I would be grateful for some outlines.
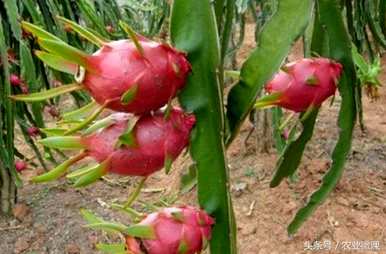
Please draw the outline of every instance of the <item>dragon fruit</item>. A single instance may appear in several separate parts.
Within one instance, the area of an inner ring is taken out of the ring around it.
[[[47,99],[60,94],[77,90],[86,89],[100,105],[116,111],[143,114],[158,109],[170,101],[184,85],[191,68],[185,54],[166,44],[149,40],[135,33],[126,26],[122,25],[127,30],[132,40],[123,40],[111,41],[101,38],[75,23],[59,16],[60,20],[87,39],[101,48],[93,54],[89,55],[68,45],[57,37],[32,24],[26,22],[22,23],[23,29],[30,32],[37,37],[41,48],[46,51],[36,51],[37,56],[48,65],[60,71],[73,74],[77,84],[60,87],[50,92],[43,92],[29,96],[12,96],[15,100],[36,101]]]
[[[185,83],[186,77],[190,70],[190,66],[183,53],[177,51],[169,46],[146,40],[141,40],[141,46],[143,50],[143,55],[141,55],[132,41],[126,40],[120,40],[105,44],[99,51],[88,57],[86,67],[96,71],[87,71],[83,83],[83,84],[97,102],[102,105],[109,101],[107,108],[122,112],[143,113],[148,112],[159,108],[167,103]],[[131,91],[132,100],[126,103],[121,100],[127,91]]]
[[[329,97],[335,94],[337,83],[342,71],[342,65],[330,59],[324,58],[305,58],[300,60],[286,64],[274,77],[271,81],[266,84],[265,88],[269,95],[258,100],[256,106],[264,106],[275,105],[297,112],[305,112],[311,107],[320,107],[323,102]]]
[[[30,126],[32,127],[28,127],[27,130],[28,135],[32,138],[37,137],[40,133],[40,132],[39,128],[38,128],[34,126]]]
[[[128,122],[128,114],[116,114],[116,123],[98,133],[82,138],[82,142],[86,148],[88,155],[100,162],[110,158],[110,164],[109,171],[117,174],[146,176],[160,169],[164,166],[165,160],[169,159],[174,160],[186,146],[188,144],[190,131],[195,122],[194,116],[186,115],[179,109],[173,109],[170,114],[170,119],[166,120],[163,114],[160,110],[152,116],[151,115],[141,116],[132,132],[135,137],[130,146],[116,149],[115,145],[120,136],[124,133],[127,128]]]
[[[26,162],[22,160],[18,160],[16,161],[15,162],[15,167],[16,171],[20,172],[25,170],[25,168],[26,170],[28,166]]]
[[[11,85],[15,86],[19,86],[23,84],[23,82],[21,78],[17,75],[15,74],[11,74],[10,77],[10,81]]]
[[[21,90],[23,94],[28,94],[29,92],[28,86],[26,84],[19,76],[15,74],[11,74],[10,77],[10,84],[15,87],[19,87]]]
[[[153,235],[152,239],[134,238],[130,236],[126,238],[126,246],[129,253],[134,254],[146,253],[149,254],[191,254],[200,253],[206,246],[207,241],[211,239],[211,229],[215,220],[203,211],[190,206],[165,208],[159,212],[150,214],[138,224],[141,225],[148,226],[152,229]]]
[[[107,118],[108,122],[104,128],[98,130],[94,133],[77,137],[66,136],[62,137],[49,137],[41,141],[42,144],[51,147],[62,148],[72,142],[71,147],[77,149],[84,149],[79,158],[71,159],[71,162],[64,162],[65,167],[60,166],[44,175],[38,177],[34,180],[38,182],[51,180],[61,176],[69,166],[81,159],[88,156],[101,164],[93,168],[100,173],[99,177],[108,172],[124,175],[137,176],[147,176],[164,167],[170,166],[172,162],[188,144],[190,132],[195,122],[195,116],[186,114],[179,108],[172,108],[167,116],[161,111],[157,111],[153,114],[142,115],[132,128],[130,124],[129,114],[123,113],[117,113],[113,114]],[[94,177],[93,171],[85,171]],[[98,126],[98,121],[90,127]],[[100,121],[106,123],[106,119]],[[56,177],[51,178],[52,174]]]

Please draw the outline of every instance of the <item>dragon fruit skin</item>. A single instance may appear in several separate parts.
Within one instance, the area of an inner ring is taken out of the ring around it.
[[[327,98],[335,94],[337,82],[342,72],[342,65],[327,58],[313,58],[311,59],[306,58],[290,63],[284,66],[284,70],[280,70],[266,86],[266,90],[269,94],[278,93],[280,94],[278,99],[273,102],[273,104],[297,112],[304,112],[311,106],[319,107]]]
[[[147,254],[193,254],[198,253],[205,248],[205,242],[211,239],[211,229],[215,219],[212,218],[203,211],[190,206],[180,207],[166,208],[158,212],[150,214],[142,221],[138,224],[141,225],[151,226],[154,230],[155,234],[155,239],[136,239],[128,237],[126,242],[129,253],[138,254],[140,253],[140,245],[145,250]]]
[[[11,85],[16,86],[20,86],[22,83],[23,85],[23,82],[22,80],[19,76],[15,74],[11,74],[10,77],[10,81]]]
[[[85,146],[88,155],[99,162],[104,161],[110,157],[110,162],[107,170],[110,172],[125,175],[146,176],[161,169],[165,164],[166,159],[174,160],[188,144],[190,132],[195,122],[195,116],[185,114],[182,110],[175,108],[171,110],[168,120],[161,111],[157,111],[154,115],[145,115],[140,117],[133,130],[135,143],[133,146],[123,146],[117,149],[115,146],[119,137],[124,133],[127,128],[128,122],[128,114],[119,113],[115,114],[115,123],[99,132],[82,138],[82,142]]]
[[[32,127],[28,127],[27,130],[28,135],[32,138],[37,137],[40,133],[40,132],[39,128],[38,128],[34,126],[30,126]]]
[[[155,110],[166,104],[169,100],[175,96],[178,90],[184,86],[187,76],[192,69],[184,54],[175,50],[170,46],[150,41],[142,38],[139,42],[143,50],[143,56],[136,47],[134,43],[128,40],[120,40],[107,43],[102,48],[92,55],[88,57],[88,68],[93,71],[87,71],[84,79],[83,84],[99,104],[103,105],[105,102],[110,101],[107,107],[116,111],[140,114]],[[133,89],[133,99],[126,104],[122,103],[121,98],[129,89]]]
[[[25,168],[26,170],[28,166],[26,162],[22,160],[18,160],[16,161],[15,162],[15,167],[16,171],[20,172],[25,170]]]

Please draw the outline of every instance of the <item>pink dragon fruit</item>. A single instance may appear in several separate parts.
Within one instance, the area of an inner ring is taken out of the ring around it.
[[[106,107],[116,111],[142,114],[158,109],[170,101],[185,84],[191,68],[185,54],[166,44],[149,40],[130,31],[132,40],[107,41],[92,34],[73,22],[59,17],[64,23],[71,26],[75,32],[83,31],[82,35],[87,34],[86,38],[98,45],[100,49],[93,54],[89,55],[68,45],[53,35],[38,38],[43,34],[49,33],[27,22],[22,23],[24,29],[32,33],[36,36],[41,47],[44,51],[36,51],[37,56],[48,65],[56,69],[73,74],[77,84],[56,89],[61,92],[49,93],[42,93],[38,96],[12,96],[15,100],[32,101],[43,100],[67,92],[83,89],[88,90],[92,96],[102,107]]]
[[[138,176],[147,176],[159,170],[165,166],[170,166],[171,162],[175,159],[188,144],[190,132],[195,122],[195,116],[186,114],[180,108],[173,108],[167,117],[162,111],[157,111],[153,115],[149,114],[141,116],[132,129],[128,128],[129,124],[129,114],[121,113],[117,113],[110,116],[111,121],[108,126],[92,134],[79,137],[49,137],[40,141],[44,145],[57,148],[62,148],[61,144],[68,145],[68,140],[71,140],[72,144],[76,149],[83,148],[84,150],[78,159],[73,159],[70,163],[66,162],[66,168],[59,166],[61,171],[52,178],[53,173],[48,173],[38,177],[34,180],[38,182],[52,180],[62,175],[67,168],[72,164],[81,159],[88,156],[100,163],[98,169],[101,175],[110,172],[123,175]],[[52,172],[57,172],[55,168]]]
[[[286,64],[274,77],[271,81],[267,83],[265,87],[269,95],[257,101],[257,106],[262,105],[262,106],[275,105],[297,112],[303,112],[312,107],[320,107],[323,102],[329,97],[335,94],[337,83],[342,71],[342,65],[330,59],[324,58],[306,58]]]
[[[148,254],[191,254],[200,253],[206,246],[207,241],[211,239],[211,230],[215,220],[203,211],[190,206],[183,206],[181,207],[165,208],[162,211],[150,214],[138,224],[148,226],[152,228],[154,234],[153,239],[146,239],[127,237],[126,242],[128,253],[135,254],[147,253]]]
[[[34,126],[30,127],[28,127],[27,130],[28,135],[32,138],[33,138],[39,135],[40,133],[40,132],[39,128],[38,128]]]
[[[19,86],[23,84],[23,82],[21,78],[17,75],[15,74],[11,74],[10,77],[10,81],[11,85],[15,86]]]
[[[162,168],[165,164],[165,160],[169,159],[174,160],[188,144],[190,131],[196,121],[193,115],[186,115],[179,109],[173,109],[170,114],[169,119],[166,121],[164,115],[160,110],[153,115],[141,116],[132,132],[135,137],[131,147],[116,148],[115,145],[120,136],[124,133],[127,128],[128,122],[128,114],[116,114],[116,123],[98,133],[82,138],[82,143],[86,148],[88,155],[100,162],[110,159],[109,171],[117,174],[146,176]]]
[[[167,45],[145,40],[140,41],[143,52],[142,56],[132,41],[126,40],[120,40],[118,41],[110,42],[103,46],[99,51],[88,57],[87,62],[88,68],[94,70],[86,72],[83,84],[97,102],[102,105],[109,102],[107,107],[120,112],[145,113],[159,108],[167,103],[185,83],[186,77],[190,70],[190,66],[183,53],[179,52]],[[133,95],[133,99],[128,103],[122,102],[121,97],[128,91],[132,91]]]
[[[25,168],[26,170],[28,166],[26,162],[22,160],[18,160],[16,161],[15,162],[15,167],[16,171],[20,172],[25,170]]]

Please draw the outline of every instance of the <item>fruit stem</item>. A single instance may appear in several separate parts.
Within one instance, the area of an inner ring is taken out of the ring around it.
[[[315,107],[312,103],[307,109],[305,112],[303,112],[300,118],[300,121],[303,123],[310,115],[317,107]]]
[[[111,204],[111,207],[115,209],[117,209],[123,211],[129,215],[130,219],[136,222],[140,221],[145,215],[141,213],[130,207],[124,207],[123,205],[117,204],[113,203],[115,204]]]
[[[136,188],[135,188],[134,192],[133,192],[129,195],[128,199],[124,205],[123,204],[123,209],[124,209],[131,206],[132,204],[136,199],[140,193],[141,189],[142,189],[144,184],[147,179],[147,177],[143,177],[140,181]]]
[[[291,112],[289,115],[283,122],[279,127],[279,130],[280,132],[285,128],[295,115],[296,114],[295,112]]]

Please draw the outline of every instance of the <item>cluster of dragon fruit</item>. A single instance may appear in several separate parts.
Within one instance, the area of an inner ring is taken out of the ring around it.
[[[179,51],[168,44],[152,41],[136,33],[122,22],[121,27],[127,31],[130,39],[111,41],[101,38],[91,31],[63,18],[58,17],[66,25],[100,48],[94,53],[88,54],[65,43],[61,39],[34,25],[27,22],[21,22],[24,32],[35,38],[41,49],[35,51],[36,56],[51,68],[73,75],[74,83],[35,93],[29,94],[28,89],[17,75],[11,75],[11,84],[22,88],[22,93],[11,97],[16,100],[30,102],[45,100],[65,93],[83,90],[90,94],[92,101],[80,109],[63,114],[54,128],[39,129],[31,126],[27,131],[33,138],[44,132],[46,137],[39,142],[50,148],[77,150],[79,153],[48,172],[34,178],[32,182],[48,182],[64,176],[73,182],[75,187],[81,187],[92,183],[109,173],[130,176],[139,176],[144,178],[164,168],[168,171],[172,163],[188,145],[191,132],[196,120],[194,115],[172,105],[172,100],[184,86],[191,71],[191,67],[185,53]],[[141,254],[191,254],[198,253],[205,248],[211,236],[211,230],[215,220],[202,210],[189,206],[168,208],[143,216],[139,223],[131,226],[115,225],[100,220],[95,227],[99,228],[103,226],[117,230],[127,237],[122,253]],[[267,95],[257,101],[256,106],[278,106],[297,112],[304,112],[318,107],[329,97],[334,95],[342,69],[340,64],[325,58],[310,58],[301,60],[285,65],[266,86]],[[74,166],[87,157],[96,163],[71,170]],[[19,160],[16,165],[18,171],[24,170],[28,166]]]

